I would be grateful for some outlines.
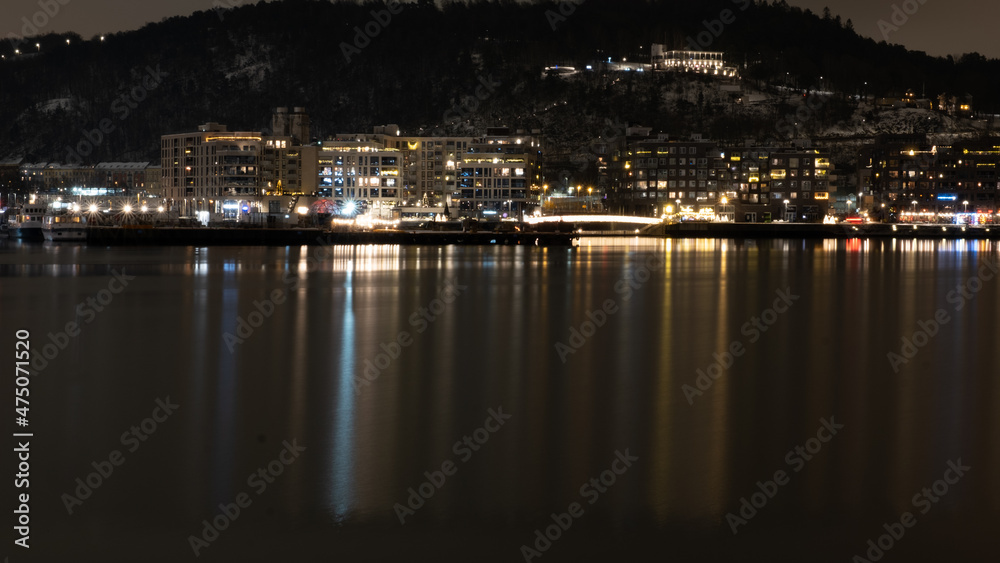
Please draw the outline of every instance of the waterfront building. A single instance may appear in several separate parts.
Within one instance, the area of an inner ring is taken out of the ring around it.
[[[835,191],[829,154],[813,149],[751,147],[726,149],[730,162],[731,186],[738,195],[739,220],[747,222],[778,219],[789,222],[819,222],[828,214],[831,191]]]
[[[697,137],[687,140],[671,139],[666,135],[651,136],[648,128],[631,128],[626,132],[625,141],[616,150],[612,157],[611,168],[615,171],[611,182],[612,190],[613,208],[627,214],[654,216],[679,212],[684,209],[697,213],[704,209],[711,209],[725,197],[733,198],[736,194],[721,191],[719,182],[724,163],[717,143],[702,140]]]
[[[21,163],[23,159],[19,158],[0,162],[0,197],[7,197],[8,193],[12,194],[16,191],[22,189],[22,178],[20,168]]]
[[[859,161],[859,184],[867,181],[871,188],[877,209],[887,208],[887,220],[944,220],[952,223],[957,215],[964,222],[983,222],[981,215],[992,216],[997,212],[1000,187],[1000,138],[987,138],[964,140],[945,145],[932,144],[925,135],[886,135],[877,137],[873,143],[862,150]]]
[[[125,196],[147,192],[150,187],[159,183],[159,167],[151,167],[149,162],[102,162],[95,165],[85,165],[53,163],[25,163],[20,165],[19,170],[22,185],[28,192],[38,194],[73,196],[88,196],[121,195]],[[151,180],[151,175],[157,177]]]
[[[374,139],[386,147],[398,150],[403,157],[402,178],[404,190],[403,205],[430,208],[442,208],[447,205],[454,209],[459,192],[458,170],[463,157],[475,141],[475,137],[459,136],[404,136],[397,125],[375,127]]]
[[[146,178],[159,172],[159,166],[152,170],[149,162],[101,162],[94,167],[94,173],[95,187],[103,187],[108,189],[110,193],[125,195],[148,191],[149,184]]]
[[[402,158],[401,175],[403,187],[402,205],[448,210],[450,214],[516,216],[529,205],[537,202],[541,192],[541,142],[536,132],[519,131],[503,127],[489,128],[484,136],[404,136],[396,125],[378,126],[372,135],[340,135],[342,139],[353,138],[359,141],[367,140],[398,151]]]
[[[485,136],[476,140],[463,155],[458,173],[458,195],[457,199],[458,207],[464,214],[476,214],[518,217],[528,204],[537,202],[541,192],[541,144],[534,136],[516,133],[507,128],[489,128]]]
[[[349,214],[371,210],[376,217],[391,218],[395,207],[400,206],[403,198],[402,173],[403,160],[400,150],[393,148],[387,148],[374,141],[324,141],[318,148],[318,196],[331,199],[339,211]]]
[[[317,191],[318,169],[318,148],[310,143],[310,120],[303,107],[294,107],[292,113],[288,113],[288,108],[278,107],[273,114],[271,132],[261,140],[260,179],[262,190],[268,195],[312,195]]]
[[[258,184],[259,160],[263,135],[258,131],[230,132],[225,125],[212,122],[200,126],[196,132],[163,135],[161,139],[161,188],[166,198],[176,204],[184,202],[185,214],[192,209],[205,210],[212,206],[221,207],[223,198],[254,198],[262,194]]]
[[[742,222],[757,222],[777,220],[819,222],[828,212],[829,195],[836,190],[829,154],[813,149],[749,146],[725,147],[696,135],[688,139],[673,139],[663,134],[653,136],[648,128],[632,127],[613,150],[609,166],[609,204],[613,212],[649,216],[673,215],[688,219],[703,219],[715,217]]]

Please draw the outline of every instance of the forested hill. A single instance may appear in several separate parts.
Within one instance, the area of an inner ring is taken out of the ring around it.
[[[211,119],[241,129],[265,128],[274,106],[305,106],[312,119],[314,136],[321,138],[340,132],[367,131],[374,124],[399,123],[406,131],[442,126],[447,110],[470,120],[466,127],[500,124],[544,130],[569,127],[574,135],[585,135],[610,120],[674,128],[706,125],[704,108],[679,108],[664,101],[658,82],[636,77],[570,81],[543,77],[542,68],[552,64],[584,64],[599,60],[647,61],[653,42],[687,48],[689,37],[709,38],[707,49],[723,51],[757,87],[777,80],[804,89],[820,87],[854,95],[867,87],[870,94],[900,94],[907,89],[974,95],[978,109],[994,112],[1000,95],[1000,62],[972,54],[957,60],[937,58],[856,36],[849,21],[788,6],[739,0],[582,0],[527,3],[505,0],[436,5],[428,0],[402,4],[286,0],[204,11],[98,39],[52,34],[26,40],[15,55],[13,41],[0,44],[0,159],[20,156],[32,161],[66,161],[66,149],[103,123],[106,131],[87,160],[156,160],[160,134],[188,130]],[[743,131],[726,125],[723,131]]]

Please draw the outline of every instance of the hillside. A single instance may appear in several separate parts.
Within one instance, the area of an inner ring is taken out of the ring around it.
[[[1000,99],[1000,62],[969,54],[958,61],[932,57],[856,36],[849,23],[779,4],[731,0],[706,1],[588,0],[563,17],[559,3],[524,4],[511,0],[446,4],[442,9],[425,0],[387,10],[386,4],[290,0],[195,13],[98,39],[54,34],[31,40],[19,56],[7,42],[0,49],[0,158],[21,157],[33,161],[71,161],[71,147],[97,145],[82,161],[157,159],[160,134],[188,130],[211,119],[241,129],[266,128],[273,106],[305,106],[312,119],[314,136],[321,139],[339,132],[366,131],[376,124],[398,123],[406,130],[460,131],[496,124],[544,130],[553,153],[570,155],[613,124],[640,123],[679,134],[697,131],[725,140],[774,136],[774,122],[796,109],[794,97],[773,90],[779,82],[798,92],[832,91],[803,132],[814,134],[840,129],[850,132],[859,108],[854,95],[898,95],[908,89],[972,94],[979,110],[994,113]],[[728,59],[741,66],[746,91],[771,93],[773,101],[760,110],[737,105],[710,80],[659,74],[593,72],[570,80],[542,76],[542,68],[553,63],[582,65],[605,59],[643,61],[654,41],[685,49],[688,37],[696,37],[728,8],[736,19],[710,38],[708,49],[725,51]],[[941,122],[934,126],[958,130],[966,125]]]

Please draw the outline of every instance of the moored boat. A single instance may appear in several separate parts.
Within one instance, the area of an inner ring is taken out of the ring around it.
[[[76,213],[66,210],[52,210],[44,215],[42,222],[42,232],[45,240],[50,241],[84,241],[86,238],[86,217],[80,213]]]
[[[13,218],[8,224],[8,233],[11,238],[19,238],[25,240],[42,240],[43,236],[42,229],[42,221],[48,207],[43,204],[28,204],[17,210]]]

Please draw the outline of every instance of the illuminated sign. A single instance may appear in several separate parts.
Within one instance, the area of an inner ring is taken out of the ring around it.
[[[953,194],[938,194],[936,199],[943,201],[957,201],[957,196]]]

